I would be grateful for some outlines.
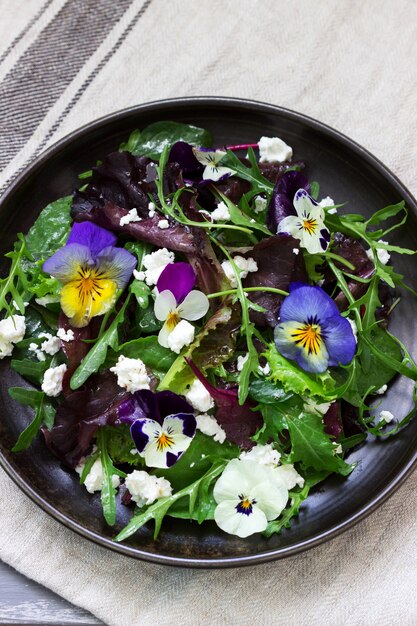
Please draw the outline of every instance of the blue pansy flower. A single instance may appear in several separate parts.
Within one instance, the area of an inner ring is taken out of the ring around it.
[[[356,341],[349,321],[341,315],[334,301],[320,287],[299,283],[291,283],[290,288],[290,294],[283,301],[280,311],[280,321],[274,331],[275,344],[279,352],[288,359],[295,360],[304,370],[314,373],[323,373],[329,366],[346,365],[351,361],[354,355],[356,347]]]

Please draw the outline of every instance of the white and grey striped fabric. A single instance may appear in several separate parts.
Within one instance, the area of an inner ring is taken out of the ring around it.
[[[417,189],[417,118],[416,114],[417,54],[417,4],[412,0],[343,0],[299,1],[275,0],[7,0],[0,0],[0,185],[4,186],[33,158],[54,141],[83,124],[112,111],[146,101],[182,95],[231,95],[267,101],[307,113],[345,132],[375,153],[416,193]],[[413,475],[401,489],[374,514],[347,533],[325,545],[291,559],[250,569],[209,572],[166,568],[127,559],[90,544],[48,517],[27,499],[4,474],[0,475],[0,491],[3,504],[0,556],[11,565],[114,626],[195,624],[372,626],[416,625],[417,621],[417,475]]]

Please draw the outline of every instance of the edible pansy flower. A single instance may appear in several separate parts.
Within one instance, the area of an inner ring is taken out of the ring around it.
[[[165,347],[170,347],[169,337],[181,320],[195,321],[203,317],[209,309],[209,302],[207,296],[201,292],[193,289],[196,279],[195,271],[188,263],[178,262],[179,263],[168,264],[162,272],[157,282],[158,294],[155,299],[154,312],[157,319],[165,323],[157,336],[159,344]]]
[[[87,325],[92,317],[104,314],[113,306],[117,291],[124,288],[131,276],[137,262],[134,256],[126,250],[115,247],[116,238],[113,233],[90,222],[74,223],[65,247],[59,250],[43,264],[43,270],[57,279],[64,285],[61,291],[61,308],[70,320],[71,325],[79,328]]]
[[[312,286],[301,283],[291,283],[290,288],[290,294],[283,301],[280,311],[280,322],[275,328],[274,335],[275,343],[279,352],[288,359],[295,360],[301,368],[309,372],[316,373],[324,372],[328,366],[346,365],[352,360],[356,347],[356,343],[351,326],[346,318],[342,317],[334,301],[319,286]]]
[[[293,203],[296,213],[285,218],[279,223],[277,232],[291,235],[300,241],[300,246],[304,247],[310,254],[322,253],[327,250],[330,239],[330,233],[324,223],[324,210],[308,193],[305,189],[299,189],[295,194]]]
[[[254,533],[264,531],[269,521],[277,518],[285,507],[288,499],[288,491],[285,481],[282,476],[271,467],[249,460],[232,459],[228,464],[220,477],[215,484],[213,493],[217,506],[214,513],[215,522],[225,532],[244,538]]]
[[[226,154],[226,151],[201,148],[193,148],[193,152],[198,162],[205,166],[203,173],[203,180],[209,180],[215,182],[223,179],[235,173],[234,170],[219,164]]]
[[[134,443],[140,455],[143,456],[148,467],[163,468],[172,467],[190,445],[196,430],[196,421],[191,405],[183,398],[169,391],[154,393],[149,390],[141,390],[132,394],[130,398],[122,403],[118,410],[118,418],[120,422],[130,424],[130,432]]]
[[[304,189],[310,194],[310,186],[306,177],[299,171],[293,170],[284,173],[278,180],[275,185],[268,208],[266,221],[268,227],[273,233],[277,233],[278,226],[283,219],[291,215],[295,215],[295,211],[293,202],[296,192],[300,189]]]

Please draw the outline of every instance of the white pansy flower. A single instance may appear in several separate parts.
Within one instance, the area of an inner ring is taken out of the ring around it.
[[[203,180],[208,180],[217,181],[226,176],[234,174],[234,171],[230,168],[219,165],[221,161],[226,154],[226,152],[222,150],[208,150],[201,148],[193,148],[193,152],[196,158],[205,168],[203,172]]]
[[[278,233],[284,233],[289,234],[300,241],[300,246],[305,248],[311,254],[316,254],[321,253],[327,250],[330,239],[330,234],[324,223],[324,211],[308,193],[305,189],[299,189],[295,194],[293,203],[297,215],[289,215],[281,221],[278,227]]]

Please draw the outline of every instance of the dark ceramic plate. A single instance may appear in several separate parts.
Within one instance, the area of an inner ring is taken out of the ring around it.
[[[119,505],[116,529],[110,529],[103,523],[99,495],[91,496],[78,483],[76,473],[66,473],[49,453],[40,436],[27,452],[12,454],[10,450],[19,433],[28,424],[29,412],[9,398],[7,388],[20,384],[20,377],[10,370],[7,362],[0,362],[0,462],[20,488],[47,512],[73,530],[101,545],[127,555],[159,563],[200,567],[218,567],[260,563],[300,552],[338,534],[371,512],[393,492],[411,471],[416,462],[417,420],[389,442],[371,441],[350,455],[349,461],[358,461],[358,466],[349,478],[332,477],[309,497],[291,528],[267,540],[260,536],[253,536],[245,540],[221,533],[213,523],[197,524],[167,518],[158,542],[152,541],[152,529],[144,528],[125,544],[114,544],[111,537],[129,521],[131,510]],[[143,105],[108,116],[79,130],[62,140],[38,158],[11,186],[0,202],[1,252],[9,250],[18,231],[26,232],[40,211],[48,202],[70,193],[78,183],[77,174],[86,170],[99,158],[118,147],[132,129],[160,120],[167,119],[195,124],[211,130],[217,145],[257,141],[262,134],[281,137],[294,148],[295,155],[307,162],[309,179],[320,181],[322,197],[329,195],[339,202],[348,201],[347,210],[362,212],[367,215],[389,204],[405,199],[411,215],[407,226],[397,233],[396,240],[408,248],[417,248],[417,205],[412,196],[387,168],[365,150],[341,134],[303,115],[269,105],[250,101],[218,98],[194,98],[170,100]],[[406,294],[394,313],[391,328],[413,350],[417,350],[417,300]],[[405,381],[397,380],[383,403],[399,416],[406,414],[410,407],[411,388]],[[397,256],[395,262],[399,270],[416,289],[417,280],[410,257]]]

